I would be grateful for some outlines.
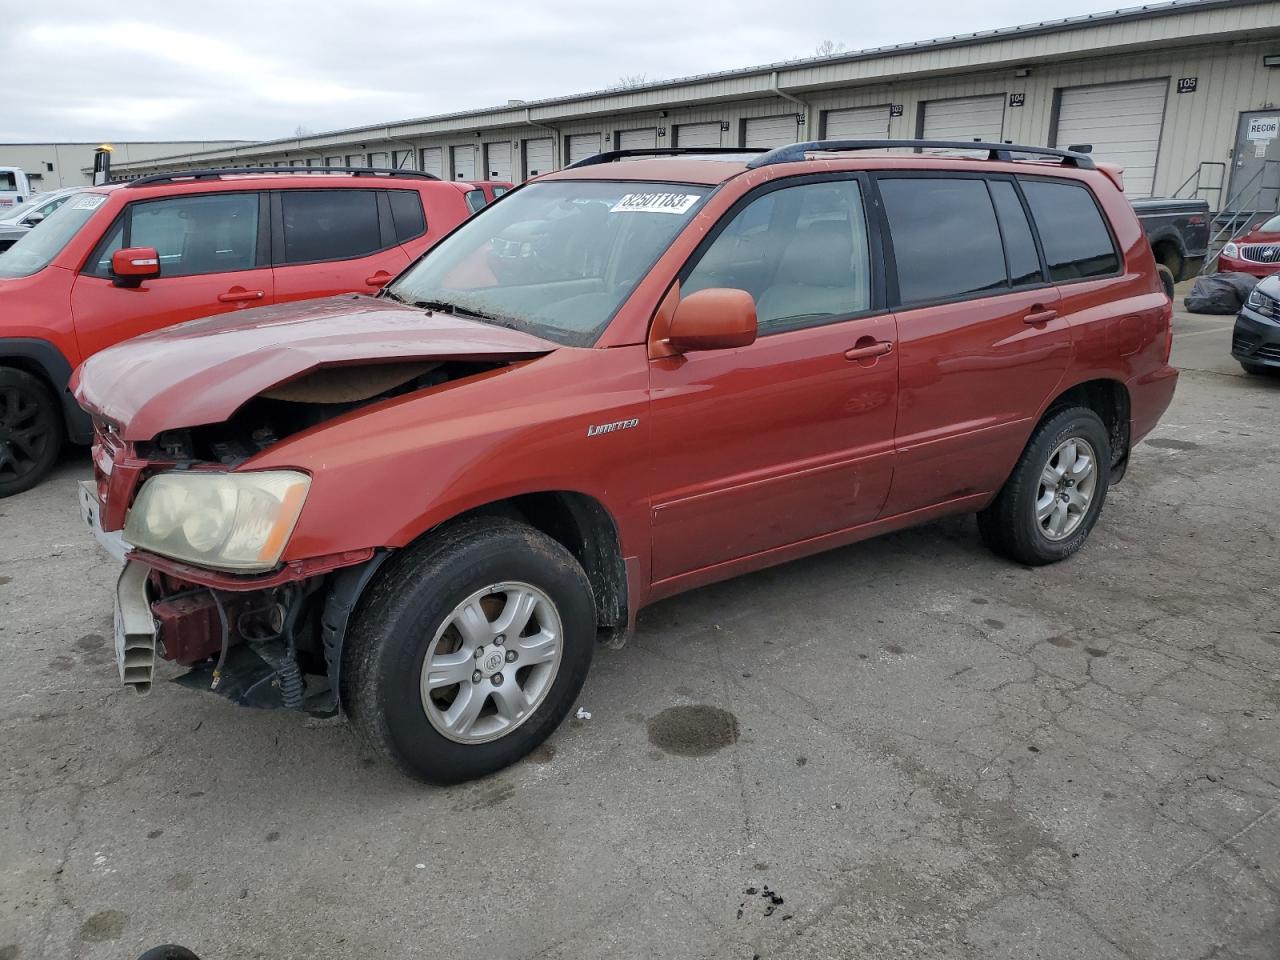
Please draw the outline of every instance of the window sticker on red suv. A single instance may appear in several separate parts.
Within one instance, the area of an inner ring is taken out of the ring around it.
[[[102,205],[106,201],[106,196],[102,194],[88,193],[76,198],[71,205],[73,209],[87,209],[92,210]]]
[[[684,214],[699,199],[699,195],[676,193],[636,193],[623,195],[611,208],[609,212],[654,212],[676,214]]]

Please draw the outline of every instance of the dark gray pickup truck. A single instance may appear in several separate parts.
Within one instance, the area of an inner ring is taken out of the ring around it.
[[[1175,199],[1154,198],[1133,200],[1132,204],[1142,224],[1152,248],[1156,263],[1164,268],[1161,274],[1172,297],[1172,283],[1195,276],[1199,273],[1207,253],[1212,218],[1207,201],[1200,199]]]

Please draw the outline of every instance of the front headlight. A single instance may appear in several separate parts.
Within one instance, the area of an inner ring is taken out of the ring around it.
[[[1228,242],[1222,249],[1222,255],[1231,258],[1239,258],[1239,247],[1237,243],[1233,242]]]
[[[1269,298],[1255,287],[1250,292],[1245,303],[1252,307],[1263,307]]]
[[[199,565],[235,571],[264,571],[275,567],[294,528],[309,489],[310,477],[290,470],[235,473],[163,473],[147,479],[128,514],[123,538],[135,547]]]

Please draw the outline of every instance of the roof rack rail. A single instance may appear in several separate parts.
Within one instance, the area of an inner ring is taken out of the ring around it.
[[[671,147],[669,148],[651,148],[619,149],[604,151],[571,163],[562,169],[571,169],[613,162],[631,157],[736,154],[761,154],[765,148],[719,147]]]
[[[130,188],[186,180],[207,180],[230,176],[253,174],[320,174],[341,173],[359,176],[372,176],[417,179],[440,180],[436,175],[421,171],[385,168],[360,167],[232,167],[169,172],[144,176],[127,182],[126,186]]]
[[[830,140],[803,142],[777,148],[761,155],[747,164],[749,169],[784,163],[801,162],[809,153],[904,148],[914,149],[987,150],[989,160],[1009,161],[1016,154],[1057,158],[1065,164],[1084,169],[1095,169],[1092,158],[1083,153],[1044,147],[977,141],[952,141],[917,139],[860,139],[856,140]]]

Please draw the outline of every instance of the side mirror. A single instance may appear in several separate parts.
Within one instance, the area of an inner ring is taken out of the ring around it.
[[[41,212],[35,211],[24,218],[23,223],[28,226],[34,226],[45,220],[45,215]]]
[[[143,280],[160,276],[160,264],[158,252],[155,248],[122,248],[112,253],[111,268],[115,285],[126,287],[137,287]]]
[[[711,288],[698,291],[680,300],[671,319],[667,341],[672,348],[680,352],[725,349],[750,345],[757,338],[757,316],[754,302],[750,294],[743,290],[727,288]]]

